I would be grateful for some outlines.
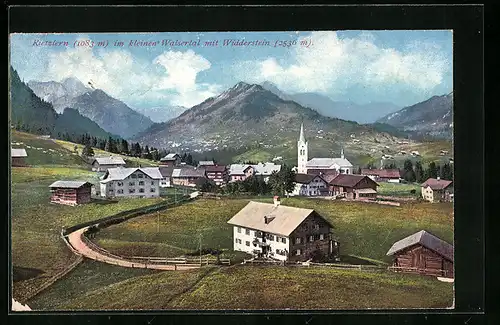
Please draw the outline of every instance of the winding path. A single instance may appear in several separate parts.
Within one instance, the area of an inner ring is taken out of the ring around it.
[[[84,232],[90,227],[84,227],[73,232],[67,236],[69,244],[79,253],[83,256],[91,259],[110,264],[118,265],[123,267],[136,268],[142,268],[162,270],[187,270],[200,268],[200,265],[184,265],[182,264],[170,265],[148,264],[130,261],[116,257],[108,256],[96,251],[91,248],[82,240],[82,236],[84,236]]]

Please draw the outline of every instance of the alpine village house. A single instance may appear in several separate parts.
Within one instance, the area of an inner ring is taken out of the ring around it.
[[[453,246],[433,235],[423,230],[422,230],[393,244],[387,253],[388,256],[393,256],[393,265],[390,269],[399,272],[415,273],[453,278],[454,273],[453,260],[454,262],[453,250]]]
[[[111,168],[124,167],[126,164],[122,157],[110,156],[108,157],[97,157],[93,160],[92,165],[92,170],[95,171],[100,172],[104,172]]]
[[[119,167],[117,168],[109,168],[103,176],[100,182],[100,192],[102,197],[155,197],[159,197],[160,191],[159,187],[160,181],[163,177],[158,167],[136,168],[129,168]]]
[[[53,183],[49,186],[51,193],[50,203],[54,203],[74,206],[79,204],[83,204],[91,202],[91,189],[93,184],[83,181],[64,181],[60,180]]]
[[[453,191],[453,182],[449,180],[443,180],[438,177],[437,179],[431,178],[427,179],[421,186],[421,192],[423,199],[432,202],[449,202],[453,201],[454,194]]]
[[[227,222],[233,226],[233,250],[246,252],[262,258],[269,258],[284,261],[305,261],[313,259],[336,259],[339,254],[339,244],[333,239],[332,232],[333,226],[325,219],[312,209],[298,208],[280,205],[280,198],[275,195],[273,204],[251,201]]]

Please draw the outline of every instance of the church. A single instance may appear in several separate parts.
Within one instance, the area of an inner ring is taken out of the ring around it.
[[[353,165],[344,156],[344,151],[342,147],[340,158],[313,158],[308,161],[308,143],[305,138],[304,133],[303,124],[301,124],[299,140],[298,141],[298,155],[297,174],[315,174],[328,175],[349,174],[353,174]]]

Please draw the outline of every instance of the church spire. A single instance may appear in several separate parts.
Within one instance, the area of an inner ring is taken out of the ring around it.
[[[303,127],[303,123],[302,122],[300,130],[300,134],[299,141],[303,143],[307,142],[305,140],[305,139]]]

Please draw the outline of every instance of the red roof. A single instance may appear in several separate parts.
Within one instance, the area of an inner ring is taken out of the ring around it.
[[[439,179],[429,178],[428,180],[424,182],[421,186],[423,187],[427,187],[428,186],[433,190],[442,190],[448,187],[452,184],[452,181]]]
[[[334,179],[329,182],[330,185],[348,187],[352,187],[356,186],[359,182],[366,178],[367,179],[371,182],[375,183],[377,186],[379,185],[367,176],[350,174],[338,174]]]
[[[206,172],[224,172],[226,170],[226,166],[222,165],[206,165],[208,166],[203,166]]]
[[[400,178],[400,170],[398,169],[362,169],[360,174],[365,175],[376,176],[380,178]]]

